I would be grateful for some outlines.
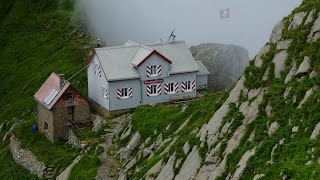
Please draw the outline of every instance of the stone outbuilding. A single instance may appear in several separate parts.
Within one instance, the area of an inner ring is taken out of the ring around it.
[[[70,129],[76,129],[87,126],[91,124],[91,117],[89,103],[87,99],[79,93],[76,89],[72,87],[70,83],[64,79],[63,75],[59,75],[53,72],[36,93],[33,98],[37,101],[37,118],[38,128],[39,132],[44,134],[49,140],[53,142],[59,139],[69,139]]]

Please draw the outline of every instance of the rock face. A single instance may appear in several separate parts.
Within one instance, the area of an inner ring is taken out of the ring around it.
[[[289,26],[289,30],[291,29],[295,29],[303,23],[304,17],[308,14],[305,12],[301,12],[296,14],[295,14],[291,23]]]
[[[268,131],[268,135],[271,137],[278,129],[280,126],[277,122],[273,122],[270,126]]]
[[[307,42],[311,43],[316,41],[320,36],[320,14],[319,12],[318,17],[314,23],[310,33],[307,38]]]
[[[289,83],[287,82],[291,81],[292,77],[296,74],[297,69],[295,60],[294,62],[291,69],[290,70],[286,77],[285,82],[285,83]]]
[[[261,68],[261,67],[263,63],[262,56],[266,54],[268,52],[269,52],[271,46],[270,45],[266,45],[262,48],[261,48],[257,55],[255,59],[255,66]]]
[[[139,145],[141,136],[140,136],[139,132],[136,132],[131,139],[128,144],[127,147],[129,150],[133,150]]]
[[[273,30],[270,37],[270,41],[271,43],[275,43],[280,40],[282,36],[282,32],[284,28],[284,23],[286,22],[282,21],[278,23],[277,23],[273,29]]]
[[[310,138],[312,140],[316,140],[316,139],[320,132],[320,121],[315,127]]]
[[[181,180],[194,179],[197,174],[197,169],[200,168],[201,160],[198,150],[196,146],[194,146],[192,150],[187,157],[181,168],[179,172],[175,178],[175,180]]]
[[[22,166],[26,169],[30,171],[30,173],[31,173],[38,176],[39,178],[43,178],[46,174],[45,175],[46,165],[43,163],[38,161],[36,156],[31,152],[27,150],[21,148],[20,142],[18,140],[15,136],[11,136],[10,141],[10,149],[12,156],[16,163],[20,164]]]
[[[308,73],[310,69],[310,58],[307,56],[305,56],[303,61],[300,65],[299,68],[296,73],[296,76],[300,77]]]
[[[243,73],[249,62],[249,56],[248,51],[241,47],[233,45],[229,45],[217,44],[212,43],[210,44],[199,44],[201,45],[191,47],[190,49],[195,59],[202,61],[210,73],[208,80],[208,85],[209,89],[216,91],[220,91],[225,89],[230,86],[237,81],[241,74]]]
[[[231,179],[234,180],[239,180],[241,177],[247,165],[247,161],[255,154],[255,148],[251,150],[246,152],[242,157],[239,162],[237,166],[238,168],[237,167],[236,171]]]
[[[285,62],[287,59],[288,55],[287,51],[282,51],[280,52],[275,55],[273,60],[272,61],[275,65],[274,71],[275,77],[275,78],[279,78],[281,77],[281,73],[285,68]]]
[[[174,177],[174,173],[173,168],[176,158],[174,153],[169,159],[167,163],[163,168],[159,174],[159,176],[155,179],[158,180],[172,180]]]

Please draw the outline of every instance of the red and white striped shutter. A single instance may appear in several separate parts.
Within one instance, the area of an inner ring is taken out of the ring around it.
[[[97,74],[100,78],[101,76],[101,68],[99,64],[97,67]]]
[[[169,90],[169,84],[164,84],[165,95],[166,94],[168,94]]]
[[[151,86],[149,84],[147,87],[147,96],[150,96],[151,94]]]
[[[175,85],[175,93],[178,93],[179,91],[179,85],[177,81],[174,85]]]
[[[191,83],[192,89],[194,92],[196,89],[196,81],[194,79]]]
[[[161,76],[162,70],[162,69],[161,65],[157,65],[157,75],[160,76]]]
[[[147,77],[150,77],[151,75],[151,66],[147,66],[147,72],[146,70]]]
[[[122,89],[117,89],[117,98],[120,99],[121,99],[122,95]]]
[[[186,83],[187,82],[183,81],[181,86],[182,88],[182,92],[185,92],[186,88]]]
[[[128,96],[131,98],[133,95],[133,89],[132,88],[128,88]]]
[[[109,95],[108,89],[105,88],[104,93],[104,98],[107,99],[108,99]]]
[[[158,84],[157,87],[157,95],[161,95],[162,90],[161,85],[162,84]]]

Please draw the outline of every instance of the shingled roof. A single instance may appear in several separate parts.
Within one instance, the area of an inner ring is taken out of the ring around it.
[[[171,68],[170,73],[175,74],[193,72],[198,72],[199,68],[190,51],[184,41],[176,41],[164,44],[142,45],[130,41],[122,46],[111,47],[97,48],[95,49],[95,53],[106,75],[108,81],[112,81],[132,79],[137,79],[140,77],[138,72],[136,68],[141,63],[152,53],[156,53],[171,64]]]
[[[60,86],[60,76],[53,72],[34,95],[35,100],[42,104],[43,105],[50,110],[55,104],[64,92],[70,85],[70,83],[66,81],[64,81],[62,89]]]

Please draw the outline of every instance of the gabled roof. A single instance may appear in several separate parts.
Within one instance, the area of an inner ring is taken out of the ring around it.
[[[136,67],[140,65],[143,60],[147,58],[147,57],[155,50],[146,46],[142,46],[143,45],[139,46],[139,47],[132,61],[131,62],[133,65],[134,66]]]
[[[60,76],[53,72],[43,84],[39,89],[34,96],[35,100],[42,104],[43,105],[50,110],[55,104],[61,96],[70,85],[70,83],[66,81],[65,82],[62,89],[60,87]]]
[[[207,70],[207,69],[202,62],[203,61],[196,61],[197,64],[199,68],[199,73],[198,71],[197,75],[207,75],[211,73]]]
[[[171,64],[171,68],[170,73],[175,74],[191,72],[198,72],[199,69],[189,49],[184,41],[176,41],[164,44],[143,45],[129,41],[122,46],[111,47],[95,48],[95,53],[104,71],[108,81],[112,81],[132,79],[137,79],[140,77],[138,72],[136,68],[137,67],[152,55],[155,54],[159,56],[166,61]]]

